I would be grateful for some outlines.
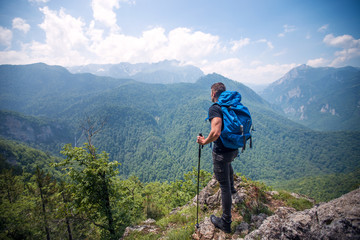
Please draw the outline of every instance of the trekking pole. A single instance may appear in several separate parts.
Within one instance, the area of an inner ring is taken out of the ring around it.
[[[198,218],[199,202],[199,185],[200,169],[200,164],[201,154],[201,150],[203,147],[204,146],[199,144],[198,159],[198,168],[197,185],[197,220],[196,227],[198,230],[199,226]],[[202,136],[202,133],[199,133],[199,136]]]

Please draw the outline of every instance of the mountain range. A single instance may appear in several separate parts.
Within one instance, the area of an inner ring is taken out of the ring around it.
[[[256,180],[261,180],[274,185],[291,181],[293,188],[294,180],[334,174],[349,174],[357,170],[360,162],[359,144],[360,140],[358,132],[319,132],[292,121],[277,112],[270,104],[248,87],[217,74],[204,75],[193,83],[155,84],[145,83],[133,80],[99,76],[87,73],[72,74],[66,68],[39,63],[28,65],[0,65],[0,82],[2,89],[0,96],[1,122],[0,135],[6,139],[20,141],[58,156],[63,145],[70,142],[80,147],[86,140],[84,129],[90,125],[101,130],[93,139],[96,147],[109,153],[111,159],[121,163],[119,170],[121,176],[126,177],[137,175],[141,181],[169,180],[180,179],[183,175],[197,165],[197,150],[196,137],[200,131],[205,135],[209,132],[209,123],[204,121],[210,103],[210,86],[216,82],[224,82],[228,89],[239,91],[242,95],[243,102],[251,111],[255,128],[253,149],[249,149],[233,162],[234,170]],[[201,168],[211,172],[212,167],[211,156],[211,149],[206,147],[203,151]]]
[[[166,60],[156,63],[144,63],[132,64],[128,63],[110,64],[93,64],[82,66],[78,66],[68,67],[68,70],[73,73],[91,73],[95,75],[102,76],[106,76],[116,78],[130,78],[140,82],[151,83],[169,83],[190,82],[194,83],[199,78],[203,76],[204,74],[200,69],[194,66],[190,65],[183,65],[179,62],[174,60],[170,61]]]
[[[286,116],[295,121],[316,130],[336,131],[343,130],[360,130],[360,68],[349,67],[337,68],[323,67],[325,68],[314,68],[306,65],[302,65],[289,71],[286,75],[270,85],[260,95],[271,103],[280,107]]]

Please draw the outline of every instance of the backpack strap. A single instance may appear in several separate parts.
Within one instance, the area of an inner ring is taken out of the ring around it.
[[[250,148],[252,148],[253,144],[252,140],[252,136],[250,134]],[[251,125],[251,129],[250,130],[251,132],[256,131],[253,125]]]
[[[247,136],[243,135],[243,147],[241,151],[242,154],[245,150],[246,148],[246,137]]]

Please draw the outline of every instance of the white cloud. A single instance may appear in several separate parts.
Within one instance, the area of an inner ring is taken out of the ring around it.
[[[70,65],[79,64],[87,58],[87,52],[88,40],[84,33],[84,29],[85,23],[80,18],[76,19],[70,15],[66,14],[63,8],[59,12],[48,9],[48,7],[40,8],[40,10],[44,15],[44,21],[39,25],[41,29],[43,29],[46,35],[45,43],[34,42],[24,45],[24,47],[30,56],[38,61],[45,62],[49,64],[57,64],[66,66]]]
[[[225,54],[236,55],[232,52],[252,44],[256,48],[258,44],[265,46],[270,50],[274,49],[273,43],[265,38],[253,41],[248,38],[243,38],[236,41],[221,43],[219,36],[204,32],[182,27],[167,30],[161,27],[154,27],[142,32],[141,36],[132,36],[116,31],[116,15],[113,11],[120,6],[121,1],[108,1],[104,8],[115,14],[115,18],[107,18],[95,17],[88,25],[82,18],[76,18],[68,14],[65,9],[53,11],[47,7],[39,8],[43,15],[43,22],[39,25],[46,35],[44,42],[30,42],[22,45],[22,49],[18,51],[6,51],[0,52],[0,63],[24,64],[34,62],[44,62],[48,64],[55,64],[65,66],[81,65],[93,63],[111,63],[128,62],[132,63],[147,62],[156,62],[168,59],[175,59],[185,63],[189,63],[199,67],[206,73],[216,72],[232,79],[246,83],[265,84],[273,82],[281,77],[297,64],[265,64],[257,59],[229,57]],[[11,47],[12,32],[4,28],[0,28],[1,43]],[[340,44],[329,36],[326,40],[327,44]],[[284,32],[293,31],[291,27],[285,27]],[[309,60],[309,63],[316,64],[316,60]],[[345,53],[339,52],[339,57]],[[276,54],[283,54],[283,51]]]
[[[350,35],[344,35],[336,37],[333,36],[333,34],[327,34],[323,40],[324,43],[330,46],[337,47],[343,49],[340,51],[336,51],[334,55],[336,57],[335,58],[330,65],[333,66],[341,66],[347,63],[345,62],[349,60],[360,56],[360,39],[355,39]]]
[[[289,71],[298,65],[299,64],[292,63],[290,64],[270,64],[260,65],[255,68],[249,68],[243,69],[241,73],[243,80],[246,83],[259,84],[269,84],[281,78],[282,77]]]
[[[325,44],[336,47],[347,48],[345,49],[352,48],[359,48],[360,46],[360,39],[355,39],[350,35],[346,35],[335,37],[334,38],[333,34],[327,34],[323,40]]]
[[[103,24],[111,29],[111,31],[116,32],[120,30],[120,28],[117,24],[117,17],[115,11],[114,13],[114,9],[119,9],[120,7],[120,2],[121,2],[129,4],[134,4],[135,2],[136,1],[124,0],[92,0],[91,5],[93,12],[93,16],[95,20]]]
[[[262,63],[262,62],[258,60],[255,60],[251,62],[250,65],[253,66],[261,65]]]
[[[206,73],[211,73],[215,72],[221,74],[226,77],[231,78],[235,76],[238,76],[239,71],[243,66],[243,62],[238,58],[230,58],[224,60],[213,62],[208,63],[201,67],[202,70]],[[239,80],[240,79],[236,79],[232,78],[235,80]]]
[[[336,57],[330,65],[333,66],[340,66],[347,65],[347,63],[346,62],[354,58],[360,57],[360,48],[351,48],[347,49],[343,49],[345,50],[335,52],[335,54],[334,54]]]
[[[320,67],[327,66],[329,63],[329,61],[323,58],[318,58],[316,59],[312,59],[307,61],[307,65],[314,67]]]
[[[329,25],[330,24],[326,24],[322,26],[316,31],[320,32],[324,32],[328,29]]]
[[[47,6],[40,9],[44,16],[43,21],[39,26],[45,33],[46,37],[44,42],[38,42],[34,41],[22,45],[22,50],[17,53],[27,60],[31,59],[31,62],[44,62],[48,64],[56,64],[64,66],[80,65],[92,63],[110,63],[129,62],[133,63],[146,62],[156,62],[168,59],[176,59],[182,62],[200,62],[224,50],[220,48],[219,37],[214,35],[185,28],[175,28],[167,33],[162,27],[157,27],[144,31],[140,37],[131,36],[112,31],[107,31],[100,27],[93,21],[88,25],[80,18],[75,18],[66,13],[64,9],[57,11],[50,10]],[[10,46],[12,37],[11,30],[0,28],[1,43]],[[5,56],[11,64],[10,57],[14,58],[14,62],[18,62],[19,58],[15,57],[15,53],[8,54],[1,52],[1,57]],[[23,57],[24,53],[28,57]]]
[[[231,50],[234,51],[234,52],[243,47],[250,44],[250,39],[248,38],[243,38],[237,41],[232,41],[231,43],[232,45]]]
[[[169,32],[168,39],[169,43],[166,49],[170,54],[170,59],[174,59],[173,58],[181,60],[190,59],[200,59],[204,57],[214,53],[214,51],[218,51],[220,47],[219,44],[219,37],[209,34],[198,31],[194,32],[187,28],[177,28]]]
[[[284,25],[283,26],[283,32],[278,34],[278,37],[284,37],[286,33],[288,33],[292,32],[296,30],[296,27],[292,25],[288,25],[286,24]]]
[[[247,66],[241,59],[235,58],[231,58],[220,61],[204,64],[201,68],[205,73],[210,73],[215,72],[220,74],[231,79],[244,83],[253,84],[269,84],[279,79],[280,78],[293,68],[297,66],[297,64],[269,64],[261,65],[261,61],[253,61],[251,65]]]
[[[274,47],[272,43],[273,42],[271,42],[266,39],[261,39],[255,42],[258,43],[265,43],[268,47],[270,49],[274,49]]]
[[[139,37],[129,36],[117,33],[111,33],[110,35],[103,38],[99,38],[97,42],[91,45],[91,51],[98,56],[97,61],[109,63],[128,62],[134,63],[141,62],[156,62],[168,59],[176,59],[180,61],[197,61],[219,50],[219,41],[218,37],[198,31],[194,32],[186,28],[178,28],[171,30],[167,35],[163,28],[157,27],[143,32],[143,34]]]
[[[16,29],[23,31],[25,33],[27,33],[30,29],[30,25],[26,23],[26,21],[24,19],[20,18],[14,18],[12,22],[12,26],[15,30]]]
[[[277,57],[283,55],[287,53],[287,49],[285,49],[281,51],[273,54],[273,56]]]
[[[270,49],[274,49],[274,47],[272,43],[273,42],[267,41],[267,45]]]
[[[8,63],[15,64],[26,64],[33,63],[32,59],[30,59],[27,53],[20,51],[0,51],[0,64],[10,64]]]
[[[12,37],[13,35],[12,36],[12,31],[6,28],[4,28],[0,26],[0,44],[4,46],[9,47],[11,46]]]
[[[294,26],[285,24],[283,27],[284,27],[284,32],[287,33],[292,32],[296,30],[296,27]]]

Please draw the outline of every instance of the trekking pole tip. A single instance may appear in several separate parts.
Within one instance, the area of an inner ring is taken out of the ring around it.
[[[197,230],[198,229],[200,228],[200,227],[198,223],[196,225]]]

